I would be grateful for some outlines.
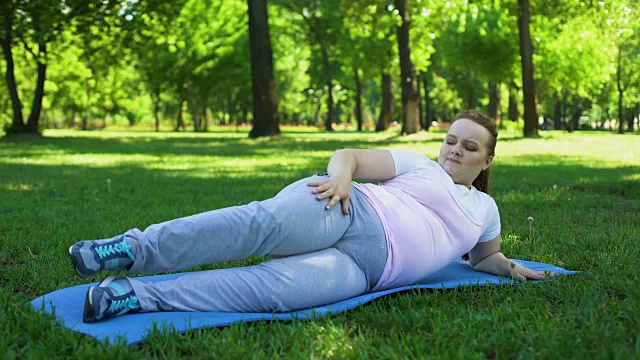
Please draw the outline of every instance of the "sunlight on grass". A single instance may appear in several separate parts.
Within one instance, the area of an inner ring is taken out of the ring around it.
[[[349,332],[343,327],[330,324],[324,324],[326,325],[310,326],[304,335],[308,336],[314,347],[314,354],[322,358],[346,358],[353,357],[355,349]]]
[[[0,139],[0,317],[5,336],[0,338],[0,348],[13,350],[16,358],[26,357],[34,349],[68,358],[172,358],[189,357],[256,358],[385,358],[406,357],[548,358],[561,353],[571,358],[637,358],[640,353],[637,321],[640,275],[640,216],[640,150],[637,136],[590,132],[576,133],[542,132],[539,139],[522,139],[517,132],[501,132],[492,172],[492,194],[501,211],[502,249],[508,257],[546,262],[582,272],[578,275],[544,283],[502,287],[465,288],[441,292],[410,292],[382,298],[346,313],[309,321],[244,323],[178,335],[169,331],[154,333],[150,340],[136,347],[96,344],[55,324],[51,318],[21,306],[28,301],[49,291],[98,280],[75,277],[66,257],[69,244],[76,240],[103,237],[174,218],[270,197],[292,181],[325,170],[330,154],[339,148],[394,148],[414,150],[436,159],[445,133],[424,132],[401,138],[395,130],[382,133],[340,131],[332,134],[310,129],[287,128],[281,136],[250,140],[245,129],[221,128],[205,133],[46,130],[44,139]],[[245,266],[260,260],[248,259],[236,266]]]
[[[638,173],[629,175],[624,175],[622,178],[622,180],[629,181],[640,181],[640,170]]]

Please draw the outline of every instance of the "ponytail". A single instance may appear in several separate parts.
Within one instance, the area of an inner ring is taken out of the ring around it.
[[[489,168],[486,169],[481,171],[474,181],[472,182],[472,186],[474,186],[477,190],[488,194],[489,186]]]

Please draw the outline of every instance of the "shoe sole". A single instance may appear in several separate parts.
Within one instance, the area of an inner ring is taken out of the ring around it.
[[[92,295],[93,291],[96,287],[91,286],[87,292],[85,298],[85,303],[83,313],[83,322],[88,323],[93,323],[99,321],[99,319],[96,319],[96,314],[92,302]],[[99,283],[97,287],[105,287],[116,278],[113,276],[108,276]]]
[[[92,323],[97,321],[95,312],[93,308],[91,298],[92,300],[92,295],[94,287],[90,287],[86,294],[83,315],[83,322],[86,323]]]
[[[97,273],[98,272],[88,272],[88,273],[80,271],[79,264],[80,266],[78,259],[73,254],[73,246],[75,245],[71,245],[68,250],[69,255],[74,269],[79,276],[83,278],[86,278],[93,275]]]
[[[79,276],[83,278],[90,276],[90,274],[84,274],[79,270],[78,266],[78,262],[77,258],[73,255],[72,248],[73,250],[73,245],[71,245],[68,250],[69,255],[74,269]]]

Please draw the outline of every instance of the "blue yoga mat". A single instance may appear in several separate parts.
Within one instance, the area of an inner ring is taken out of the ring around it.
[[[151,329],[168,326],[180,334],[192,330],[228,325],[232,323],[265,320],[303,320],[348,310],[388,294],[417,288],[432,289],[442,289],[463,286],[501,285],[514,283],[511,279],[478,272],[470,268],[467,264],[460,260],[452,263],[440,271],[412,286],[406,286],[363,295],[335,303],[315,308],[286,313],[234,313],[212,312],[162,312],[129,314],[90,324],[83,323],[82,318],[85,295],[90,286],[96,286],[97,283],[80,285],[58,290],[37,298],[30,303],[33,307],[55,314],[60,323],[72,330],[91,336],[99,340],[108,340],[115,343],[118,339],[125,340],[129,344],[134,344],[145,340]],[[577,273],[548,264],[521,260],[513,260],[534,270],[555,272],[559,274],[573,274]],[[153,282],[177,278],[188,273],[142,277],[136,279]]]

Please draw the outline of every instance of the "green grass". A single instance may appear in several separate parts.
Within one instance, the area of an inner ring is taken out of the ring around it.
[[[170,358],[179,357],[224,358],[414,358],[421,357],[466,358],[636,358],[640,357],[640,205],[640,152],[638,135],[616,135],[592,132],[571,134],[545,131],[540,139],[522,139],[512,133],[501,134],[493,170],[493,194],[500,207],[503,227],[503,251],[510,257],[553,263],[583,273],[543,283],[489,288],[466,288],[444,291],[413,291],[385,297],[346,313],[310,321],[244,323],[179,335],[160,329],[151,334],[150,339],[136,346],[107,345],[60,327],[53,318],[23,305],[33,298],[64,287],[99,280],[103,275],[84,280],[75,275],[65,254],[69,245],[78,240],[100,238],[181,216],[269,197],[297,178],[324,171],[329,156],[336,148],[388,147],[414,149],[436,158],[443,133],[401,137],[391,133],[378,134],[345,132],[334,134],[289,130],[278,138],[249,140],[245,131],[220,131],[204,134],[47,131],[44,138],[0,139],[0,353],[5,358]]]

